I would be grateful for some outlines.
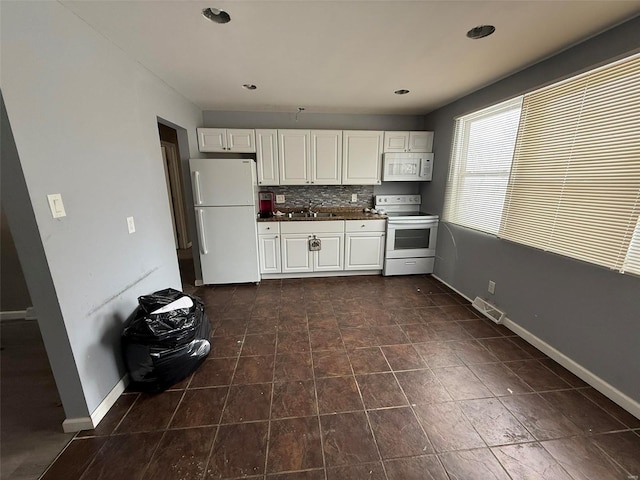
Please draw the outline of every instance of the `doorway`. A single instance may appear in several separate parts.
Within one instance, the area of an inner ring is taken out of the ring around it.
[[[176,129],[159,121],[158,127],[166,185],[172,221],[174,241],[183,287],[194,284],[195,280],[191,239],[188,224],[187,210],[185,206],[182,161],[178,138],[178,133]]]

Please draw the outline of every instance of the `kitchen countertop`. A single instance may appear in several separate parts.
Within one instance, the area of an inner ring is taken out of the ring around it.
[[[326,207],[316,209],[317,212],[330,212],[337,215],[330,217],[300,217],[290,218],[286,215],[280,216],[275,216],[268,218],[258,218],[257,222],[304,221],[324,221],[347,220],[385,220],[388,215],[365,213],[362,208],[340,207],[331,208]],[[300,212],[305,210],[304,208],[290,209],[283,208],[279,210],[284,213],[295,212]]]

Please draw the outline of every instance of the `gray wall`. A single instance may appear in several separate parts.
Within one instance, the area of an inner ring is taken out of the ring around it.
[[[296,121],[296,113],[268,112],[205,111],[203,111],[203,127],[294,129],[325,129],[348,130],[423,130],[424,117],[412,115],[375,115],[353,114],[337,114],[302,112],[297,115]]]
[[[198,156],[195,128],[202,123],[202,111],[161,82],[59,2],[1,2],[2,93],[9,119],[3,119],[2,170],[2,199],[19,254],[68,420],[92,413],[125,373],[119,347],[122,323],[135,308],[138,296],[164,287],[181,288],[157,126],[158,116],[187,131],[185,155]],[[46,200],[49,193],[61,193],[68,216],[53,220]],[[5,127],[10,120],[16,148],[5,145]],[[129,215],[135,217],[136,233],[128,235],[126,219]]]
[[[469,297],[481,296],[504,309],[509,318],[635,400],[640,402],[640,300],[640,278],[616,273],[603,268],[502,240],[496,237],[453,225],[441,225],[437,247],[436,275]],[[513,97],[620,57],[640,49],[640,16],[532,67],[461,99],[426,116],[425,127],[436,131],[434,147],[435,160],[433,181],[422,188],[424,208],[442,214],[446,181],[455,117]],[[496,282],[495,295],[487,295],[488,279]]]
[[[31,306],[31,301],[23,273],[15,247],[14,241],[3,207],[0,214],[0,311],[4,312],[13,311],[21,311],[25,310]]]

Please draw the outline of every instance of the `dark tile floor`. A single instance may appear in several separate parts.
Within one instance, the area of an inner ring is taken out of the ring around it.
[[[258,478],[267,480],[430,479],[570,479],[625,480],[640,475],[640,422],[505,328],[480,318],[465,300],[429,276],[371,277],[265,281],[261,285],[198,288],[193,292],[205,301],[208,315],[214,327],[212,354],[196,373],[170,390],[155,396],[133,393],[123,394],[96,430],[79,433],[45,475],[44,480],[61,479],[213,479]]]

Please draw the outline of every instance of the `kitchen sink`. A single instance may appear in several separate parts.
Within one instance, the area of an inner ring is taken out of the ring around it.
[[[316,212],[308,214],[308,216],[315,218],[328,218],[337,216],[338,215],[332,212]]]
[[[339,216],[335,213],[331,212],[290,212],[285,215],[289,218],[329,218]]]

